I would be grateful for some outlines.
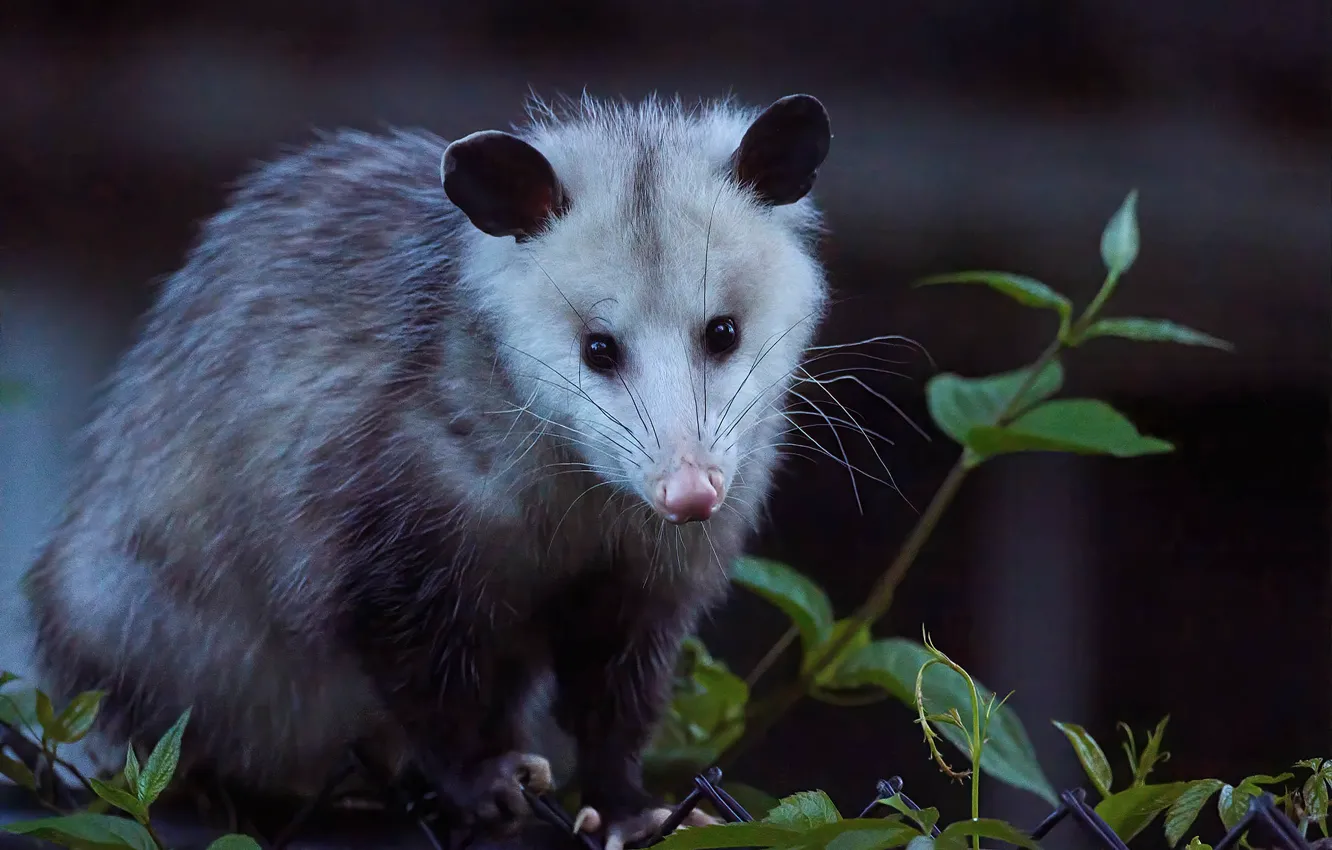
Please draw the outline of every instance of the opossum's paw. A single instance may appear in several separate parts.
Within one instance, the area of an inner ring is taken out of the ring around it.
[[[672,813],[673,809],[665,807],[655,807],[647,809],[636,815],[616,820],[606,828],[604,843],[605,850],[623,850],[627,844],[643,841],[655,835]],[[574,832],[599,833],[603,826],[603,817],[596,808],[584,805],[575,818]],[[721,824],[722,821],[696,808],[685,817],[680,828]]]
[[[489,831],[507,833],[517,828],[531,812],[523,793],[524,789],[540,795],[553,787],[553,775],[548,761],[539,755],[511,752],[482,763],[474,774],[467,790],[456,799],[468,819]]]

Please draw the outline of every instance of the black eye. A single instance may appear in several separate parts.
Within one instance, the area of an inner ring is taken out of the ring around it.
[[[607,372],[615,370],[619,363],[620,353],[618,346],[614,338],[610,335],[593,333],[588,335],[584,338],[583,351],[583,359],[587,366],[598,371]]]
[[[707,349],[712,355],[720,355],[732,349],[738,343],[738,331],[735,321],[730,316],[715,317],[707,322],[704,334],[704,342]]]

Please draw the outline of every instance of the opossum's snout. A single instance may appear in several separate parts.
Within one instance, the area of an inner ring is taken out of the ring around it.
[[[722,506],[726,492],[725,477],[720,467],[707,461],[702,452],[685,451],[674,456],[650,482],[649,501],[654,510],[667,521],[676,524],[707,520]]]

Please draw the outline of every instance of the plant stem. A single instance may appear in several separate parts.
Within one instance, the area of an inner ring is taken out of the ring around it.
[[[760,715],[747,719],[745,732],[719,759],[718,765],[727,770],[737,757],[765,735],[786,712],[808,694],[814,682],[836,659],[862,629],[868,629],[887,612],[898,588],[956,494],[971,468],[968,453],[965,449],[948,473],[887,570],[881,575],[865,601],[850,618],[851,622],[818,651],[817,655],[797,679],[779,692]],[[1064,348],[1062,341],[1056,337],[1030,366],[1026,379],[996,419],[996,424],[1004,424],[1014,413],[1019,400],[1025,396],[1040,374]]]
[[[764,655],[746,678],[746,684],[751,687],[760,678],[775,664],[782,654],[799,635],[799,630],[793,624]]]
[[[971,784],[971,813],[973,822],[979,819],[979,799],[981,768],[981,759],[983,754],[984,742],[980,719],[978,693],[974,683],[968,674],[967,679],[970,693],[973,725],[972,738],[972,744],[973,750],[971,754],[972,767]],[[972,850],[980,850],[980,836],[972,834]]]
[[[159,850],[167,850],[167,846],[158,834],[148,818],[145,818],[143,822],[145,829]]]

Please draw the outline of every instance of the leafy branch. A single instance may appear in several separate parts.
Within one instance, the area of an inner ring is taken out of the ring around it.
[[[59,816],[8,823],[3,828],[6,832],[28,836],[78,850],[125,848],[132,850],[169,850],[150,819],[150,807],[173,781],[179,761],[183,736],[191,713],[188,708],[156,744],[142,766],[132,743],[127,745],[125,765],[121,773],[107,778],[86,777],[72,764],[58,757],[58,746],[80,742],[92,729],[105,692],[89,691],[77,695],[60,713],[55,712],[48,695],[34,688],[21,694],[0,693],[0,719],[13,730],[24,729],[38,745],[41,758],[47,763],[52,782],[59,782],[52,765],[60,765],[94,796],[94,802],[81,810],[63,812],[55,799],[42,796],[32,769],[21,761],[0,755],[0,772],[20,786],[39,793],[38,800]],[[247,836],[229,833],[212,842],[207,850],[258,850],[259,844]],[[0,688],[19,679],[13,673],[0,672]],[[106,813],[110,807],[119,813]]]

